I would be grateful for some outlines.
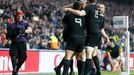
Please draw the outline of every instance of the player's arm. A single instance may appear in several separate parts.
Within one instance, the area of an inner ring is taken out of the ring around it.
[[[76,10],[71,8],[63,8],[63,11],[66,12],[70,12],[75,15],[80,16],[85,16],[86,14],[85,10],[81,10],[80,12],[80,10]]]
[[[123,57],[124,59],[123,54],[123,50],[121,46],[118,50],[119,52],[120,61],[119,62],[119,67],[118,65],[119,69],[122,65],[123,63]]]
[[[111,71],[114,71],[114,66],[112,62],[112,58],[109,51],[106,51],[106,55],[107,55],[109,59],[109,63],[111,67]]]
[[[107,41],[109,44],[110,41],[108,35],[106,33],[104,27],[103,29],[102,27],[101,32],[103,36]]]
[[[66,5],[65,4],[64,8],[72,8],[73,6],[73,2],[72,4]]]
[[[16,34],[14,33],[14,29],[10,26],[12,25],[8,26],[7,25],[6,31],[7,31],[6,35],[6,39],[10,39],[14,38]]]
[[[11,37],[11,27],[9,26],[7,26],[6,31],[6,39],[10,39]]]

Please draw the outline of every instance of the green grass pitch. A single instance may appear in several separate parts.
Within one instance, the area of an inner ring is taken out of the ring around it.
[[[112,72],[106,71],[102,71],[102,75],[120,75],[120,72]],[[18,74],[21,75],[57,75],[54,73],[32,73],[30,74]],[[132,72],[131,70],[131,75],[134,75],[134,69]],[[76,72],[75,75],[78,75]]]

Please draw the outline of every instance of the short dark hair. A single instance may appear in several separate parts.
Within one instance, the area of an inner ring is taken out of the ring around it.
[[[115,43],[115,40],[112,38],[108,39],[111,40],[109,41]]]
[[[80,8],[80,2],[74,2],[73,7],[73,9],[79,10]]]

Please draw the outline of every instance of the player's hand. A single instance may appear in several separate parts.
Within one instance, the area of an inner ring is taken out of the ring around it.
[[[111,43],[108,37],[106,40],[107,41],[107,45],[110,45]]]
[[[106,38],[106,41],[109,42],[110,42],[109,38]]]

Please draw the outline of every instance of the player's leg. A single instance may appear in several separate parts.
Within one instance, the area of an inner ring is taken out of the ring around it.
[[[83,75],[84,73],[85,63],[85,59],[86,55],[85,57],[85,51],[84,47],[85,43],[85,39],[83,38],[79,38],[78,43],[79,43],[77,47],[76,48],[75,52],[76,52],[77,65],[78,71],[78,75]],[[81,40],[82,39],[84,40]]]
[[[16,75],[17,73],[16,69],[17,67],[16,68],[17,62],[17,57],[18,53],[17,46],[15,43],[12,43],[10,49],[9,53],[11,58],[12,65],[13,71],[12,70],[12,75]]]
[[[60,63],[57,67],[58,67],[60,70],[63,65],[65,57],[64,57]]]
[[[63,65],[65,58],[66,57],[64,57],[58,66],[54,68],[54,70],[56,73],[56,75],[61,75],[61,68]]]
[[[68,75],[68,71],[70,66],[71,61],[70,61],[72,57],[74,52],[70,50],[65,50],[65,57],[63,70],[63,74],[61,75]]]
[[[124,56],[121,60],[122,64],[121,67],[121,71],[124,71],[125,67],[125,60]]]
[[[19,46],[19,53],[17,66],[17,70],[18,72],[20,68],[25,61],[26,61],[27,57],[26,51],[27,51],[26,47],[26,43],[20,43]]]
[[[125,58],[123,57],[119,57],[121,56],[117,57],[116,59],[118,63],[118,65],[117,69],[123,71],[124,71],[125,62]]]
[[[94,63],[94,61],[91,62],[93,62],[93,66],[91,70],[91,75],[96,75],[96,67]],[[93,61],[93,58],[92,59]]]
[[[86,59],[85,66],[84,75],[89,75],[93,67],[92,55],[94,48],[89,46],[86,46]]]
[[[122,64],[121,65],[121,71],[124,71],[125,65],[125,58],[123,54],[123,53],[122,51],[120,59]]]
[[[59,65],[54,68],[54,70],[56,73],[56,75],[61,75],[61,69],[64,63],[65,57],[64,55],[64,57],[59,64]],[[65,42],[63,43],[64,45],[65,47]],[[64,39],[65,39],[65,38],[64,37]]]
[[[93,53],[93,59],[96,69],[97,73],[96,71],[96,75],[101,75],[100,66],[100,62],[97,54],[98,52],[98,47],[95,47]]]
[[[58,66],[54,68],[54,70],[56,73],[56,75],[61,75],[61,67],[62,67],[64,63],[65,57],[64,57]],[[73,58],[71,58],[70,63],[70,75],[73,75],[74,72],[73,67]]]
[[[12,67],[13,67],[12,75],[15,75],[17,73],[16,68],[16,66],[17,62],[15,61],[17,61],[15,56],[11,56]]]
[[[81,69],[82,67],[81,71],[81,74],[84,75],[85,64],[86,58],[85,47],[82,52],[82,55],[81,60],[82,64]]]
[[[101,75],[100,66],[100,64],[99,59],[97,55],[98,49],[98,47],[95,47],[93,53],[93,59],[96,69],[97,70],[96,75]]]
[[[85,64],[83,62],[81,56],[82,58],[82,51],[81,53],[77,53],[76,56],[77,62],[78,74],[79,75],[83,75],[84,73],[84,68]]]
[[[73,63],[73,56],[75,55],[74,53],[70,61],[70,74],[68,75],[74,75]]]
[[[74,37],[70,37],[66,44],[65,52],[65,56],[64,65],[63,74],[61,75],[68,75],[68,70],[70,66],[71,60],[70,62],[71,58],[72,58],[77,46],[78,46],[78,42],[81,40],[77,37],[73,36]]]
[[[100,45],[101,45],[101,36],[100,35],[96,36],[94,35],[95,38],[94,38],[94,51],[93,51],[93,58],[92,58],[94,62],[94,64],[96,68],[96,75],[101,75],[101,71],[100,71],[100,62],[98,57],[98,51],[99,51],[98,46],[100,48]],[[95,40],[96,39],[96,40]],[[93,42],[93,41],[92,42]]]
[[[105,56],[103,60],[104,66],[103,67],[106,71],[107,69],[107,65],[109,64],[109,60],[108,56]]]

